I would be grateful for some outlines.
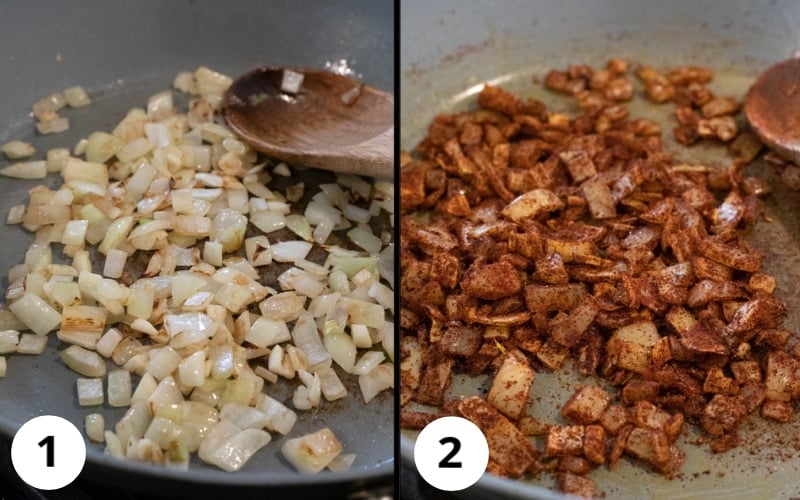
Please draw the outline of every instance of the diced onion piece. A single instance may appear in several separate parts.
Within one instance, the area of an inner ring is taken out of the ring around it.
[[[360,225],[347,232],[347,236],[354,244],[367,251],[374,254],[379,253],[381,250],[382,244],[380,238],[374,235],[370,228]]]
[[[17,140],[12,140],[0,146],[0,150],[10,159],[18,159],[31,156],[35,153],[35,149],[31,144]]]
[[[95,349],[96,343],[101,337],[106,323],[108,312],[105,308],[85,305],[77,305],[64,308],[61,319],[61,327],[58,333],[58,338],[65,342],[82,346],[91,349]]]
[[[69,149],[65,148],[54,148],[47,151],[46,162],[46,168],[47,172],[60,172],[66,164],[67,160],[71,157]]]
[[[113,248],[118,248],[125,240],[128,234],[134,226],[134,220],[132,216],[126,216],[113,221],[109,226],[105,234],[103,239],[98,246],[98,250],[102,253],[107,255],[108,251]]]
[[[36,128],[39,133],[44,135],[60,133],[69,129],[69,120],[65,117],[57,117],[54,118],[36,122]]]
[[[266,426],[268,430],[287,436],[292,429],[297,420],[297,414],[292,410],[276,400],[267,395],[255,407],[267,416],[268,420]]]
[[[220,419],[229,421],[233,423],[241,429],[253,428],[254,429],[261,429],[265,428],[269,420],[268,416],[261,411],[255,408],[237,403],[227,403],[222,406],[219,415]]]
[[[19,341],[20,332],[16,330],[5,330],[0,332],[0,354],[12,353],[16,352]]]
[[[102,379],[96,378],[85,379],[83,378],[78,378],[76,382],[78,401],[80,406],[94,406],[101,405],[104,401],[103,386]]]
[[[47,345],[48,337],[34,334],[25,333],[20,336],[19,341],[16,347],[16,352],[20,354],[35,354],[37,355],[43,353]]]
[[[150,317],[153,308],[153,304],[155,297],[155,287],[150,283],[139,281],[131,286],[130,293],[126,302],[127,313],[137,319],[141,319],[145,320]]]
[[[88,350],[77,345],[71,345],[61,352],[60,357],[69,368],[78,373],[87,377],[102,377],[106,372],[106,365],[104,361],[96,352]]]
[[[121,161],[128,162],[135,160],[148,154],[153,148],[152,142],[145,138],[138,138],[122,146],[116,153],[117,158]]]
[[[334,458],[328,465],[327,468],[333,472],[343,472],[349,470],[357,457],[356,453],[341,453]]]
[[[326,428],[297,438],[288,439],[281,448],[284,458],[288,461],[301,473],[307,474],[320,472],[342,452],[342,445],[330,429]]]
[[[140,379],[136,388],[131,397],[131,403],[133,404],[142,402],[146,402],[156,388],[159,383],[148,373],[144,373]]]
[[[188,387],[197,387],[202,386],[205,381],[207,373],[206,366],[206,352],[201,350],[183,358],[180,362],[178,369],[179,376],[181,383]]]
[[[364,353],[356,364],[352,372],[360,375],[368,373],[378,366],[385,358],[384,352],[378,351],[368,351]]]
[[[151,374],[156,380],[161,380],[173,374],[180,364],[181,356],[170,346],[163,346],[165,347],[149,350],[150,359],[147,368],[147,372]]]
[[[58,327],[61,321],[61,315],[51,306],[39,297],[31,293],[27,292],[18,299],[11,303],[8,307],[10,311],[31,330],[40,335],[44,335]]]
[[[319,375],[321,387],[321,391],[327,401],[333,401],[347,396],[347,390],[333,368],[329,367],[320,370],[316,373]]]
[[[285,322],[279,320],[275,320],[263,317],[259,317],[250,327],[245,335],[245,340],[250,343],[258,347],[268,347],[285,341],[291,340],[291,334]]]
[[[395,344],[394,326],[393,322],[386,321],[380,331],[381,335],[381,344],[387,354],[392,362],[394,362]]]
[[[103,271],[103,275],[110,278],[119,278],[122,276],[128,256],[127,252],[115,248],[111,248],[107,252]]]
[[[26,209],[26,205],[13,205],[9,210],[6,221],[6,224],[19,224],[23,222],[24,217]]]
[[[104,196],[109,183],[108,169],[105,164],[98,162],[90,162],[71,158],[66,160],[65,164],[61,172],[63,178],[68,187],[72,184],[79,183],[86,183],[97,187],[99,196]]]
[[[84,153],[86,160],[90,162],[100,163],[104,163],[113,157],[123,147],[124,143],[120,138],[106,132],[96,131],[89,135],[85,148]]]
[[[111,328],[105,332],[97,342],[94,349],[101,355],[106,358],[110,358],[123,337],[122,333],[116,328]]]
[[[359,386],[365,403],[369,403],[377,394],[384,390],[394,387],[394,370],[390,363],[385,363],[376,367],[368,373],[359,375]]]
[[[152,419],[152,415],[146,402],[134,402],[131,406],[116,424],[115,429],[116,434],[125,449],[132,438],[138,439],[142,437],[149,426]],[[108,435],[106,437],[108,441]]]
[[[35,161],[17,162],[0,169],[0,175],[23,179],[41,179],[45,178],[47,173],[46,162],[42,160]]]
[[[368,329],[366,325],[360,324],[351,324],[350,327],[352,339],[355,344],[357,348],[368,348],[372,347],[372,341],[371,336]]]
[[[283,241],[271,245],[271,251],[273,260],[280,262],[294,262],[300,260],[305,259],[312,247],[312,243],[305,241]]]
[[[287,69],[283,71],[281,82],[281,91],[290,94],[296,94],[300,92],[304,78],[303,73]]]
[[[222,210],[214,217],[210,235],[211,239],[222,244],[222,250],[227,253],[232,252],[240,248],[243,243],[248,220],[241,214],[233,210],[227,208]]]
[[[219,242],[209,241],[204,242],[203,259],[209,264],[216,267],[222,266],[223,258],[223,245]]]
[[[363,324],[369,327],[380,328],[383,326],[385,319],[384,309],[381,305],[357,299],[347,297],[343,297],[340,304],[345,308],[350,317],[350,321],[353,323]]]
[[[73,149],[73,154],[77,156],[84,154],[88,141],[86,138],[82,138],[76,144]]]
[[[260,449],[268,444],[272,437],[265,431],[257,429],[246,429],[237,432],[221,442],[215,449],[207,451],[203,453],[201,448],[200,458],[209,463],[213,464],[224,470],[231,472],[238,470]]]
[[[61,92],[56,92],[54,93],[42,98],[35,103],[34,102],[33,108],[34,116],[38,119],[46,118],[64,107],[66,103],[64,96]]]
[[[104,439],[106,443],[105,453],[106,453],[117,458],[124,458],[125,456],[123,447],[120,441],[118,436],[112,431],[108,430],[104,432]]]
[[[292,334],[292,338],[296,347],[305,353],[311,372],[331,365],[331,356],[325,348],[321,340],[313,318],[308,312],[302,312],[295,324]]]
[[[174,404],[180,403],[184,398],[172,376],[168,376],[159,382],[154,390],[147,399],[148,406],[152,414],[154,414],[157,408],[163,405]]]
[[[84,244],[89,224],[89,221],[84,219],[80,219],[78,220],[73,220],[67,221],[61,238],[61,243],[68,245],[80,245]]]
[[[86,435],[93,442],[101,443],[105,441],[105,423],[103,415],[99,413],[93,413],[85,416],[84,423]]]
[[[86,91],[82,86],[72,86],[63,90],[62,93],[66,104],[71,107],[81,107],[91,104],[91,100]]]
[[[226,344],[222,345],[210,346],[208,357],[211,364],[211,377],[218,380],[223,380],[229,378],[233,373],[233,353],[231,345]]]
[[[173,82],[173,87],[185,93],[196,93],[193,73],[189,72],[179,72],[176,76]]]
[[[272,172],[279,176],[286,177],[291,177],[291,172],[287,164],[283,162],[280,162],[273,168]]]
[[[173,109],[173,97],[171,91],[167,90],[167,91],[160,92],[153,95],[148,99],[147,108],[147,115],[154,120],[162,119],[172,113]]]
[[[343,332],[335,332],[324,334],[324,345],[331,358],[343,369],[348,373],[352,373],[355,365],[356,351],[356,347],[351,337]]]
[[[252,265],[257,267],[271,264],[272,260],[272,255],[269,241],[265,235],[260,235],[245,239],[245,250],[248,261]]]
[[[113,407],[121,407],[130,405],[132,389],[130,371],[123,369],[115,369],[108,373],[107,387],[108,399],[109,405]]]

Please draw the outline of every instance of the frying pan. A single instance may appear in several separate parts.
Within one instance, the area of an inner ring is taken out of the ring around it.
[[[200,64],[233,76],[259,65],[326,68],[326,64],[345,62],[357,77],[378,88],[394,91],[393,41],[394,7],[391,1],[353,0],[322,3],[308,0],[239,1],[185,0],[169,1],[88,0],[76,2],[12,0],[0,4],[0,144],[15,138],[33,143],[40,158],[50,147],[71,146],[94,130],[110,130],[131,107],[144,107],[150,94],[170,88],[178,71],[194,71]],[[115,485],[122,490],[175,497],[219,494],[264,497],[266,491],[278,494],[285,490],[322,497],[343,497],[359,488],[390,484],[394,468],[393,396],[387,392],[365,406],[356,386],[349,386],[350,397],[323,406],[319,413],[302,413],[293,433],[306,433],[328,425],[342,441],[347,451],[359,455],[349,472],[301,476],[279,455],[284,438],[277,436],[240,471],[230,474],[195,460],[188,472],[112,459],[103,455],[103,447],[87,442],[88,454],[83,476]],[[0,381],[0,432],[7,440],[26,420],[45,413],[63,416],[82,429],[84,414],[94,411],[78,407],[74,390],[75,375],[58,360],[59,343],[53,337],[45,353],[39,357],[8,356],[8,375]],[[65,111],[71,122],[70,131],[52,136],[36,136],[29,109],[39,98],[73,85],[83,85],[93,99],[92,106]],[[17,226],[3,226],[0,238],[0,274],[5,275],[9,266],[21,262],[32,236]],[[0,178],[0,213],[6,214],[10,206],[27,202],[27,190],[42,181],[19,181]],[[102,408],[107,429],[120,418],[125,409]],[[307,172],[306,184],[331,181],[321,173]],[[57,178],[46,178],[44,184],[56,185]],[[278,388],[279,399],[291,394]],[[3,277],[3,290],[9,284]]]
[[[568,110],[566,102],[536,88],[548,69],[583,63],[598,67],[611,57],[621,57],[659,67],[696,64],[712,67],[718,73],[711,87],[716,94],[742,96],[757,74],[772,63],[794,55],[800,45],[800,4],[789,1],[728,1],[684,0],[666,2],[633,0],[558,1],[488,0],[471,2],[469,6],[455,0],[405,0],[401,9],[400,90],[401,148],[410,151],[424,137],[429,122],[436,114],[472,108],[484,81],[524,95],[539,98],[557,109]],[[785,425],[771,425],[753,416],[742,429],[743,445],[726,453],[713,455],[706,446],[691,444],[698,436],[690,432],[680,445],[688,453],[681,477],[670,481],[624,458],[613,472],[600,468],[591,475],[607,498],[705,498],[791,498],[800,495],[800,459],[793,441],[800,428],[797,418]],[[796,333],[800,314],[798,281],[800,192],[787,192],[765,164],[756,164],[750,172],[768,179],[774,190],[767,201],[770,221],[759,223],[747,240],[766,253],[766,267],[779,281],[777,295],[787,303],[789,312],[783,326]],[[474,486],[462,492],[465,498],[563,498],[552,491],[554,480],[546,475],[531,481],[514,481],[486,475]],[[557,410],[567,400],[580,377],[572,374],[551,375],[540,371],[532,389],[531,413],[551,421],[558,421]],[[674,123],[666,111],[646,105],[631,107],[631,115],[659,119],[665,132],[665,147],[674,151],[678,146],[668,140]],[[726,166],[722,148],[700,147],[680,155],[687,160]],[[456,378],[450,394],[483,394],[488,387],[486,379]],[[401,453],[404,471],[412,469],[414,432],[401,431]]]

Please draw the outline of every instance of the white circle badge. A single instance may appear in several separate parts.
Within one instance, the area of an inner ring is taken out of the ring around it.
[[[43,490],[55,490],[68,485],[76,479],[82,470],[86,460],[86,447],[83,437],[77,427],[65,419],[57,416],[48,415],[34,418],[25,423],[15,434],[11,447],[11,458],[14,469],[21,479],[30,486]]]
[[[424,480],[434,487],[446,491],[459,491],[473,485],[484,473],[488,464],[489,452],[486,438],[479,428],[469,420],[459,417],[450,416],[437,419],[425,426],[417,437],[414,449],[414,459],[419,473]]]

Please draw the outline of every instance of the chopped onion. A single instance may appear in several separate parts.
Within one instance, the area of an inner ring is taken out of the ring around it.
[[[17,140],[12,140],[0,146],[0,150],[10,159],[18,159],[31,156],[35,153],[35,149],[31,144]]]
[[[91,101],[85,89],[81,86],[73,86],[67,88],[62,91],[66,104],[71,107],[80,107],[90,105]]]
[[[250,327],[245,336],[246,341],[258,347],[268,347],[285,341],[291,340],[291,334],[285,322],[283,321],[271,319],[263,317],[259,317]]]
[[[319,336],[313,317],[308,312],[302,312],[296,322],[292,334],[292,338],[295,345],[304,352],[308,361],[310,370],[314,371],[331,365],[331,356],[325,348]]]
[[[374,233],[369,225],[374,217],[393,213],[393,183],[370,183],[356,176],[337,174],[337,182],[320,185],[317,193],[298,179],[282,190],[269,186],[273,175],[291,177],[293,170],[281,162],[274,166],[237,138],[218,114],[231,79],[204,67],[175,77],[174,87],[193,94],[188,113],[179,112],[171,90],[152,95],[145,108],[131,109],[111,132],[96,131],[78,143],[73,154],[67,147],[48,150],[46,161],[24,162],[6,167],[0,174],[39,178],[58,171],[64,183],[58,188],[39,186],[29,190],[29,203],[9,210],[7,220],[37,234],[22,263],[8,270],[7,309],[0,305],[0,352],[39,353],[46,349],[48,332],[58,329],[58,338],[72,344],[60,353],[65,364],[102,388],[106,357],[118,366],[108,373],[106,396],[111,407],[132,405],[111,432],[92,415],[85,429],[93,441],[105,441],[108,454],[181,468],[189,467],[191,452],[227,471],[237,470],[271,438],[266,431],[289,435],[299,415],[264,391],[265,381],[287,380],[296,410],[310,409],[347,396],[341,373],[361,373],[364,398],[389,387],[383,377],[386,358],[393,359],[394,342],[386,315],[393,313],[393,249],[390,232]],[[58,113],[64,105],[81,106],[91,102],[83,88],[74,87],[37,102],[35,113],[41,132],[55,132],[69,125]],[[346,470],[354,455],[341,456],[338,450],[313,469]],[[61,243],[72,265],[54,264],[53,243]],[[324,455],[320,432],[302,438]],[[129,269],[134,255],[145,252],[145,270]],[[268,287],[262,279],[273,262],[279,270]],[[10,154],[34,153],[31,148],[10,144]],[[88,245],[94,246],[106,259],[94,263]],[[98,404],[97,395],[83,393],[83,401]],[[141,377],[132,393],[131,373]],[[374,349],[359,357],[357,348]],[[312,201],[297,206],[309,194]]]
[[[391,364],[385,363],[376,367],[369,372],[359,376],[359,386],[365,403],[369,403],[377,394],[385,390],[394,386],[394,370]]]
[[[86,435],[93,442],[101,443],[105,441],[105,423],[103,415],[99,413],[93,413],[85,416],[84,423]]]
[[[227,471],[232,472],[240,469],[250,458],[255,453],[260,449],[268,444],[272,437],[266,431],[255,429],[244,429],[231,436],[223,442],[215,449],[207,453],[202,459]]]
[[[297,438],[288,439],[281,448],[284,458],[288,461],[301,473],[316,473],[322,470],[342,452],[342,445],[330,429],[326,428]]]
[[[31,293],[26,292],[18,299],[12,302],[8,307],[10,311],[31,330],[40,335],[44,335],[58,327],[61,322],[61,315],[51,306],[39,297]]]
[[[152,375],[157,380],[161,380],[173,374],[178,367],[182,358],[171,346],[166,346],[156,349],[149,350],[149,361],[146,371]]]
[[[60,353],[60,357],[69,368],[78,373],[87,377],[102,377],[106,372],[106,365],[104,361],[96,352],[88,350],[78,345],[71,345]]]
[[[356,351],[356,347],[351,337],[340,331],[330,333],[326,332],[324,336],[324,345],[331,358],[343,369],[348,373],[352,373],[355,365]]]
[[[282,72],[281,91],[290,94],[296,94],[300,92],[304,78],[303,73],[287,69]]]
[[[36,127],[38,132],[43,135],[60,133],[69,129],[69,120],[65,117],[58,117],[56,114],[56,117],[49,119],[37,122]]]
[[[205,381],[207,375],[206,364],[206,351],[197,351],[181,360],[178,369],[179,378],[184,385],[188,387],[197,387],[202,386]]]
[[[356,364],[352,371],[357,374],[362,375],[370,372],[382,362],[385,358],[384,352],[379,351],[368,351],[364,353]]]
[[[280,262],[294,262],[306,258],[312,247],[312,243],[305,241],[283,241],[271,245],[271,251],[273,260]]]
[[[56,92],[40,99],[33,106],[33,112],[35,117],[40,120],[46,118],[61,109],[67,104],[63,94],[60,92]]]
[[[20,354],[39,354],[43,353],[46,347],[48,338],[45,336],[41,336],[34,334],[26,334],[28,333],[20,335],[19,342],[16,347],[16,352]],[[2,343],[0,343],[0,351],[2,348]]]
[[[105,332],[97,342],[94,349],[101,355],[106,358],[110,358],[123,337],[122,333],[116,328],[111,328]]]
[[[23,179],[43,179],[47,173],[46,162],[40,160],[34,161],[18,162],[0,169],[0,175]]]
[[[108,374],[107,386],[108,400],[109,405],[113,407],[122,407],[130,405],[131,401],[131,392],[132,390],[130,372],[124,369],[116,369],[110,371]]]
[[[82,378],[78,378],[76,382],[77,390],[78,402],[80,406],[94,406],[101,405],[104,401],[103,386],[102,379],[96,378],[86,379]]]
[[[0,354],[3,354],[16,352],[19,341],[20,332],[16,330],[5,330],[0,332]]]
[[[120,278],[123,273],[128,256],[127,252],[114,248],[112,248],[107,251],[105,263],[103,271],[103,275],[110,278]]]

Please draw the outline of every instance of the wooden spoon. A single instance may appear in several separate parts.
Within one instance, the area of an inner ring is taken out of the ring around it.
[[[260,67],[237,78],[226,93],[224,103],[224,115],[229,126],[242,140],[255,149],[291,164],[384,178],[393,178],[394,167],[394,100],[392,95],[349,78],[329,71],[310,69],[290,69],[304,76],[298,93],[290,93],[282,90],[283,68]]]
[[[794,58],[773,65],[761,74],[745,96],[744,107],[745,114],[753,130],[766,145],[786,159],[800,165],[800,59]]]

